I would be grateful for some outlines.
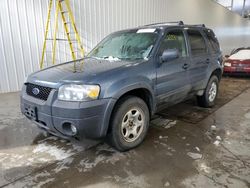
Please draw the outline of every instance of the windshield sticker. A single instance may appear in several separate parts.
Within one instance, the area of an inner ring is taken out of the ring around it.
[[[176,35],[170,34],[167,35],[167,40],[178,40]]]
[[[139,33],[154,33],[156,29],[148,28],[150,29],[140,29],[136,32]]]

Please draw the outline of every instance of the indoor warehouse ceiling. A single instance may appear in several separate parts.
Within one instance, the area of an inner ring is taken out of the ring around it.
[[[244,17],[250,18],[250,0],[214,0],[218,3],[224,6],[230,10],[231,10],[239,14]]]

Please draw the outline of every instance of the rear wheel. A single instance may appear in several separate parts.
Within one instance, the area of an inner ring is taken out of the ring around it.
[[[202,107],[211,107],[215,105],[215,101],[217,97],[218,93],[218,84],[219,82],[217,76],[212,76],[209,81],[203,95],[201,96],[197,96],[198,105]]]
[[[145,137],[148,130],[149,124],[149,111],[146,103],[140,98],[133,96],[129,96],[120,100],[116,106],[113,114],[111,120],[111,125],[110,123],[111,129],[108,138],[110,144],[120,151],[125,151],[136,147],[141,144]]]

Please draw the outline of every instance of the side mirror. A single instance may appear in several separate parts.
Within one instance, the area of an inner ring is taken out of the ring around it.
[[[161,57],[161,59],[160,57],[162,63],[165,62],[175,59],[179,57],[179,50],[175,49],[167,49],[166,51],[165,49]]]

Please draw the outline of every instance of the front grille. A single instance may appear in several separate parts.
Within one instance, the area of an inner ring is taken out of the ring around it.
[[[26,93],[29,95],[42,100],[46,101],[52,89],[53,88],[45,87],[29,83],[27,83],[26,86],[27,86],[26,89]]]

